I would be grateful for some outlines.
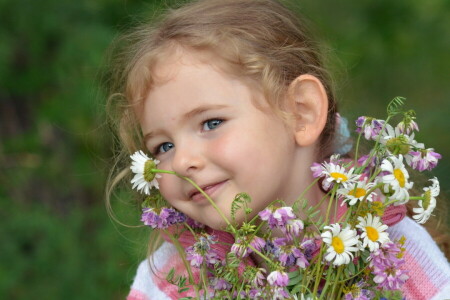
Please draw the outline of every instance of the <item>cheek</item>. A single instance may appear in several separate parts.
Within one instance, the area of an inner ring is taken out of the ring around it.
[[[250,140],[248,136],[245,136],[239,132],[233,131],[212,142],[209,146],[208,153],[210,153],[212,159],[217,162],[223,167],[228,168],[226,167],[232,168],[236,165],[242,164],[244,160],[250,156],[253,151],[252,147],[249,146]]]
[[[168,174],[161,174],[161,178],[158,179],[160,193],[172,206],[174,203],[174,201],[172,201],[176,196],[176,192],[175,194],[176,189],[175,184],[175,180],[178,178],[174,175]]]

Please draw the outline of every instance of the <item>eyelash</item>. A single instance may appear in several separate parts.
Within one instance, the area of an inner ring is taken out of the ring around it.
[[[219,118],[212,118],[208,119],[202,122],[202,130],[207,131],[213,130],[220,126],[224,121],[223,119]],[[219,121],[219,122],[214,128],[207,130],[204,129],[204,126],[210,122],[212,121]]]
[[[221,125],[225,120],[220,118],[211,118],[201,122],[202,131],[210,131],[215,129]],[[171,143],[169,142],[165,142],[160,144],[153,148],[152,155],[155,156],[161,153],[163,153],[167,152],[175,146]],[[215,125],[215,127],[208,130],[204,129],[207,124],[212,121],[219,121],[218,124]],[[165,152],[160,151],[161,147],[166,144],[171,144],[173,145],[170,149],[165,151]]]

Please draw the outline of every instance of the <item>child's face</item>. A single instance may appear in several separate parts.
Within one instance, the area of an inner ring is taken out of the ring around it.
[[[153,86],[142,107],[141,124],[147,147],[160,162],[158,168],[174,171],[195,181],[209,195],[229,219],[231,204],[237,193],[246,192],[252,197],[251,207],[254,215],[276,199],[293,199],[300,194],[296,166],[302,155],[293,136],[293,130],[280,119],[270,112],[261,93],[250,88],[241,81],[223,73],[211,65],[201,62],[191,55],[185,53],[156,67],[155,72],[159,78],[165,78]],[[213,228],[223,228],[224,223],[213,207],[190,183],[173,175],[163,174],[159,181],[160,191],[169,203],[192,218]],[[255,106],[253,101],[260,103],[264,110]],[[238,215],[238,221],[244,220],[241,211]]]

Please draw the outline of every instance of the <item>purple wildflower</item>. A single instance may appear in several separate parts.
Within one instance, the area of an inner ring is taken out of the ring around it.
[[[299,219],[291,219],[293,220],[288,220],[285,228],[283,231],[286,235],[286,236],[289,240],[293,240],[294,237],[299,237],[301,233],[304,228],[304,223]]]
[[[286,225],[289,220],[295,219],[295,216],[292,210],[292,207],[282,207],[277,209],[273,210],[273,208],[267,208],[265,209],[259,213],[259,217],[264,221],[268,221],[268,224],[271,229],[276,228],[285,228]]]
[[[261,237],[254,236],[249,242],[247,238],[237,238],[234,244],[232,245],[231,250],[237,257],[246,257],[253,252],[253,249],[248,245],[251,245],[255,250],[260,251],[264,248],[265,244],[266,243],[264,239],[260,238]]]
[[[262,290],[258,288],[252,288],[248,293],[249,299],[264,299],[263,296],[263,290]]]
[[[264,282],[266,278],[265,276],[266,272],[267,271],[263,268],[258,268],[255,274],[255,276],[252,281],[252,285],[255,286],[260,286],[260,287],[264,286]]]
[[[186,258],[192,266],[199,268],[204,263],[211,266],[221,261],[216,250],[211,247],[211,244],[216,243],[215,237],[211,235],[207,235],[205,236],[200,236],[199,240],[192,246],[186,248]]]
[[[266,243],[264,239],[256,236],[254,236],[250,243],[250,245],[258,251],[261,251],[264,247]],[[250,248],[248,249],[252,252],[254,251]]]
[[[405,263],[404,259],[400,258],[401,254],[401,250],[398,245],[392,242],[387,242],[378,249],[370,254],[370,258],[371,260],[370,265],[373,269],[372,274],[376,275],[373,280],[378,286],[387,290],[396,290],[401,288],[401,287],[409,277],[406,275],[407,271],[402,269],[403,264]]]
[[[274,271],[270,273],[267,278],[268,283],[272,286],[284,287],[288,285],[289,279],[288,274],[282,271]]]
[[[266,240],[266,243],[263,249],[263,252],[266,253],[275,254],[278,249],[278,248],[273,242],[271,239],[267,239],[269,240]]]
[[[289,240],[286,238],[279,238],[274,241],[274,244],[278,247],[275,253],[282,266],[292,266],[296,265],[302,268],[306,268],[309,264],[308,260],[302,251],[293,245],[288,245],[286,242]]]
[[[361,117],[358,117],[356,121],[355,121],[357,129],[356,128],[356,132],[360,133],[363,128],[366,122],[367,117],[363,116],[359,116]]]
[[[282,287],[273,287],[271,290],[272,294],[270,299],[275,300],[281,300],[288,299],[292,299],[288,292]],[[267,299],[269,298],[265,298],[263,299]]]
[[[375,276],[373,280],[377,283],[379,287],[388,290],[399,290],[409,277],[410,276],[406,275],[407,271],[393,266],[388,268],[379,268],[375,267],[374,271],[372,272]]]
[[[232,287],[232,285],[226,280],[222,278],[213,278],[211,281],[211,287],[215,290],[230,290]]]
[[[182,213],[172,208],[164,207],[160,209],[158,214],[158,209],[150,208],[142,208],[143,212],[141,217],[141,221],[146,225],[152,227],[152,228],[165,229],[175,224],[182,223],[186,221],[186,216]]]
[[[191,266],[197,267],[199,269],[202,264],[204,259],[204,257],[202,254],[195,251],[195,247],[191,246],[187,248],[186,249],[186,258],[189,262],[190,261]]]
[[[306,257],[302,251],[300,249],[296,248],[294,249],[293,250],[293,254],[296,259],[296,265],[303,269],[310,265]]]
[[[371,253],[369,259],[371,260],[370,267],[376,267],[380,268],[384,266],[384,267],[388,267],[392,265],[400,265],[404,263],[403,259],[399,258],[401,250],[396,243],[392,242],[386,242],[378,249]]]
[[[427,149],[420,149],[417,151],[410,151],[405,158],[409,166],[421,172],[425,170],[432,170],[437,164],[439,159],[443,158],[439,153],[435,152],[433,148]]]
[[[309,261],[317,254],[320,248],[320,241],[319,239],[317,244],[315,240],[316,239],[308,238],[304,238],[301,244],[301,248],[304,249],[305,258]]]
[[[239,238],[237,238],[235,242],[231,247],[231,252],[235,254],[236,256],[241,258],[245,257],[249,255],[249,250],[246,244],[243,239]]]
[[[313,173],[313,177],[315,178],[322,177],[324,176],[322,166],[320,163],[314,162],[310,168]]]
[[[357,119],[356,122],[357,129],[356,130],[357,133],[363,133],[365,138],[368,140],[376,140],[376,139],[379,135],[384,125],[385,121],[383,120],[378,120],[373,118],[367,117],[362,116]]]
[[[350,286],[349,290],[344,296],[344,300],[369,300],[374,298],[375,294],[372,291],[362,288],[366,285],[362,280],[357,283]]]
[[[413,120],[408,120],[405,122],[406,121],[401,121],[397,126],[399,129],[401,133],[405,133],[409,135],[414,130],[419,131],[419,128],[417,123]]]

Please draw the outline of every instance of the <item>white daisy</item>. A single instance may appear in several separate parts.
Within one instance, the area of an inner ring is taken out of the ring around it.
[[[411,135],[405,134],[407,133],[402,132],[402,128],[398,126],[394,129],[390,124],[386,124],[383,133],[382,133],[380,142],[385,145],[390,153],[396,155],[400,154],[404,155],[408,154],[412,147],[412,146],[418,148],[423,148],[423,144],[417,143],[414,139],[414,133],[411,133]]]
[[[137,191],[141,191],[148,196],[152,187],[159,189],[159,185],[157,179],[161,177],[161,175],[153,173],[151,170],[156,168],[156,166],[159,162],[158,160],[154,160],[148,157],[142,150],[136,152],[129,157],[132,159],[132,164],[130,168],[135,175],[131,182],[133,185],[132,189],[136,188]]]
[[[373,183],[369,183],[365,180],[357,182],[349,184],[347,188],[341,188],[337,190],[337,194],[343,197],[343,203],[346,202],[351,206],[357,203],[357,201],[362,201],[366,196],[366,200],[371,202],[376,192],[371,192],[368,196],[367,193],[375,184]]]
[[[357,235],[356,230],[351,229],[349,225],[341,231],[341,226],[338,223],[323,227],[328,230],[322,233],[321,236],[324,242],[329,245],[329,246],[326,252],[325,260],[332,262],[334,265],[338,266],[344,264],[348,264],[353,258],[353,253],[359,250],[358,246],[359,242]]]
[[[428,220],[436,206],[436,198],[440,192],[440,186],[438,181],[436,177],[429,180],[433,182],[432,183],[431,187],[425,187],[423,190],[426,192],[422,195],[424,199],[419,201],[419,208],[413,208],[413,212],[416,213],[413,217],[417,223],[423,224]]]
[[[356,227],[362,230],[361,238],[363,239],[363,243],[362,247],[364,248],[368,246],[371,253],[376,250],[379,249],[379,246],[389,241],[389,234],[384,230],[387,230],[388,226],[380,222],[380,217],[376,216],[372,216],[369,212],[365,217],[358,217],[359,223]]]
[[[324,182],[330,185],[334,182],[340,184],[345,188],[347,188],[349,184],[356,182],[359,178],[361,176],[357,174],[353,174],[355,168],[352,168],[348,171],[342,166],[332,163],[324,163],[322,166],[322,174],[326,176]]]
[[[383,189],[384,193],[389,194],[391,199],[398,200],[395,205],[405,204],[409,199],[409,194],[408,190],[412,188],[414,182],[409,182],[409,174],[406,169],[403,163],[403,159],[402,155],[397,156],[391,156],[383,160],[381,164],[381,170],[387,172],[387,175],[382,176],[381,181],[385,184]]]

